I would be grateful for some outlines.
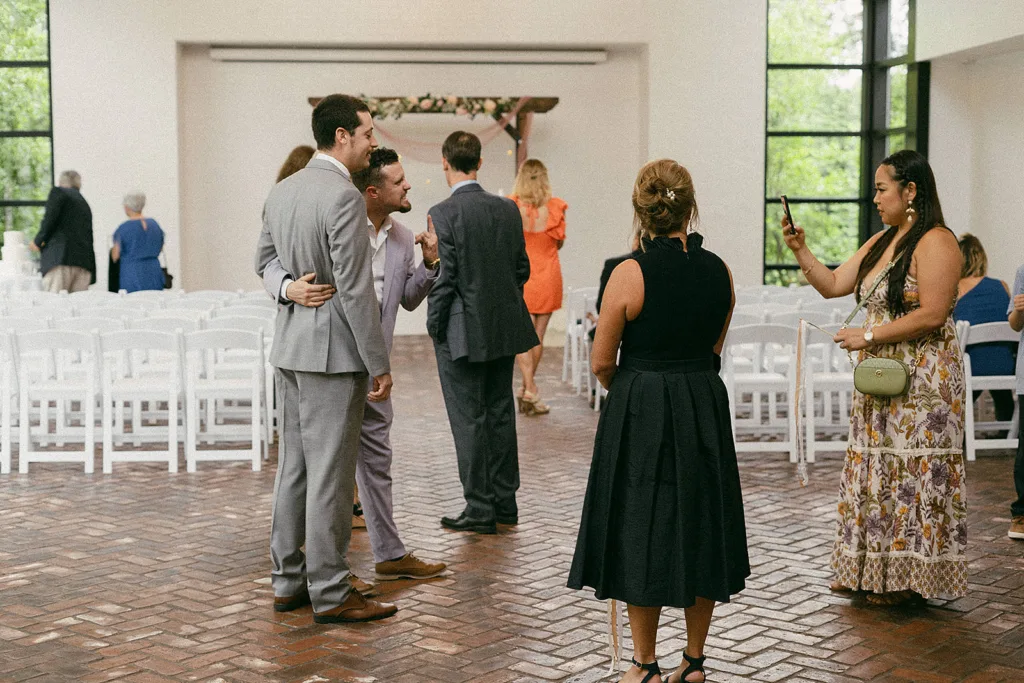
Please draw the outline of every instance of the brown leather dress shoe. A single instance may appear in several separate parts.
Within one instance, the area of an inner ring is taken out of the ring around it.
[[[383,581],[397,580],[402,578],[413,579],[424,579],[436,577],[443,573],[447,565],[443,563],[428,563],[417,558],[410,552],[398,560],[375,563],[375,579]]]
[[[307,590],[303,589],[300,593],[292,596],[275,596],[274,601],[274,610],[277,612],[287,612],[295,610],[305,606],[311,604],[310,596]]]
[[[363,622],[386,618],[395,615],[398,609],[395,605],[366,599],[356,591],[352,591],[344,603],[333,609],[318,613],[314,612],[314,622],[320,624]]]
[[[354,590],[358,592],[364,597],[373,597],[378,592],[375,586],[361,579],[353,573],[350,573],[350,582]]]

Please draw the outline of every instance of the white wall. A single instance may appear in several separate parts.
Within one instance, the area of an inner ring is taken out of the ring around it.
[[[956,198],[952,204],[948,199],[943,203],[948,222],[959,233],[970,231],[983,240],[989,259],[991,276],[1011,281],[1017,267],[1024,263],[1024,234],[1020,218],[1024,213],[1024,194],[1020,189],[1024,174],[1024,74],[1024,50],[964,63],[952,58],[937,60],[932,64],[932,102],[930,116],[930,154],[941,196]]]
[[[593,257],[626,252],[632,217],[630,193],[636,170],[645,159],[640,150],[639,50],[613,50],[607,62],[596,65],[490,65],[241,63],[212,61],[203,45],[182,50],[179,73],[182,212],[182,277],[192,288],[257,288],[261,284],[252,272],[252,259],[261,221],[261,208],[282,161],[296,144],[312,144],[308,97],[338,91],[375,95],[440,93],[560,95],[559,105],[549,113],[535,115],[529,146],[531,155],[546,161],[556,194],[567,201],[569,238],[561,254],[565,286],[588,286],[596,281],[602,264]],[[440,164],[440,144],[452,130],[491,128],[495,121],[484,116],[473,121],[448,115],[414,115],[377,123],[384,131],[401,138],[434,143],[436,150],[404,150],[403,166],[411,185],[412,213],[396,217],[415,232],[424,229],[427,208],[449,196]],[[510,193],[515,175],[514,142],[502,131],[485,148],[480,180],[488,190]],[[422,333],[425,325],[425,306],[411,315],[401,314],[396,332]],[[615,83],[613,92],[602,87],[605,83]],[[392,146],[380,135],[381,145]]]
[[[1024,3],[1019,0],[916,0],[916,58],[921,61],[932,60],[944,56],[967,51],[984,52],[1004,49],[1009,45],[1016,44],[1020,48],[1019,40],[1024,37]]]
[[[588,97],[618,97],[619,90],[637,91],[637,128],[619,134],[638,143],[636,153],[624,156],[624,163],[657,156],[675,157],[693,170],[708,243],[732,265],[737,284],[759,282],[761,275],[765,24],[765,0],[649,0],[627,4],[612,0],[561,0],[518,3],[513,14],[509,5],[491,0],[418,3],[384,0],[367,5],[326,0],[221,0],[51,0],[55,165],[76,168],[83,174],[84,191],[94,208],[99,259],[105,265],[105,239],[121,219],[119,199],[126,190],[140,186],[150,197],[148,211],[168,229],[168,260],[187,290],[197,288],[193,266],[181,267],[178,237],[182,218],[189,215],[193,179],[179,173],[179,105],[192,106],[179,100],[178,44],[246,44],[435,47],[572,47],[637,48],[649,61],[627,67],[647,78],[646,83],[620,73],[623,81],[600,82]],[[631,183],[595,176],[589,194],[571,199],[577,209],[628,193]],[[602,240],[571,258],[597,269],[610,250]],[[269,148],[278,164],[283,140],[241,140],[233,154],[250,155],[245,146]],[[550,159],[555,177],[575,168],[570,159]],[[574,90],[548,93],[544,82],[531,89],[573,100]],[[605,142],[596,138],[584,155],[589,162]],[[237,274],[241,287],[251,283],[247,269]],[[264,114],[255,107],[244,113],[256,119]],[[259,178],[268,178],[267,170],[257,168]]]

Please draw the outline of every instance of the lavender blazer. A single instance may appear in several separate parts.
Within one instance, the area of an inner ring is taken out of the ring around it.
[[[440,269],[428,270],[422,263],[416,266],[414,256],[414,235],[411,231],[392,217],[392,227],[388,233],[386,251],[383,296],[381,308],[381,324],[388,356],[391,352],[399,304],[407,310],[412,311],[424,300],[437,279]],[[295,305],[278,297],[285,278],[296,279],[304,274],[290,274],[284,268],[279,259],[275,259],[266,266],[263,275],[265,289],[282,305]]]

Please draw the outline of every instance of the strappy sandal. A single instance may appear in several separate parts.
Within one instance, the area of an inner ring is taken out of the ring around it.
[[[525,390],[520,400],[520,411],[529,416],[546,414],[550,412],[550,407],[542,401],[538,395]]]
[[[688,665],[686,669],[682,671],[677,683],[701,683],[706,680],[706,673],[704,668],[705,656],[695,658],[688,655],[684,649],[683,656]],[[687,676],[696,672],[702,673],[702,681],[692,682],[687,680]]]
[[[642,679],[640,683],[648,683],[654,676],[661,676],[662,673],[656,660],[650,663],[642,664],[636,661],[635,658],[631,658],[631,663],[636,667],[649,673]]]

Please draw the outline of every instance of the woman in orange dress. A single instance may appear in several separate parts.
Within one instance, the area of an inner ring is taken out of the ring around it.
[[[525,244],[530,263],[530,277],[524,288],[524,298],[541,344],[516,357],[522,375],[523,385],[517,396],[520,411],[528,415],[546,414],[551,409],[540,400],[539,391],[534,376],[542,356],[544,335],[552,313],[562,306],[562,277],[558,253],[565,241],[565,212],[568,207],[562,199],[552,196],[546,166],[539,160],[527,159],[519,170],[511,197],[519,207],[523,220]]]

